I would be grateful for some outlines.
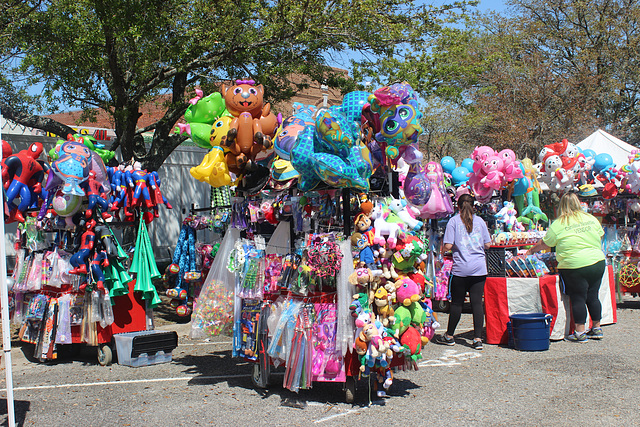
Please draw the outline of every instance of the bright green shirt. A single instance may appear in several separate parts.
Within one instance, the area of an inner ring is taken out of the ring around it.
[[[550,247],[556,247],[556,255],[559,269],[575,269],[591,265],[605,259],[601,246],[601,239],[604,234],[603,228],[595,217],[586,213],[580,213],[574,217],[569,217],[567,221],[563,222],[558,219],[552,223],[542,241]]]

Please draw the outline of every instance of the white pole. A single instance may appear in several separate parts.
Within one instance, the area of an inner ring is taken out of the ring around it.
[[[4,219],[4,197],[0,204],[0,213],[3,219],[0,226],[0,299],[3,339],[3,345],[7,398],[7,415],[9,427],[15,427],[15,418],[12,371],[11,346],[11,337],[9,313],[6,259],[6,249]],[[2,138],[2,116],[0,112],[0,141]]]

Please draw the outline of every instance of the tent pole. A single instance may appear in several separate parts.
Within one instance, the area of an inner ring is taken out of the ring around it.
[[[0,204],[0,212],[3,217],[3,221],[0,226],[0,234],[1,238],[0,247],[0,299],[3,339],[3,347],[6,383],[7,399],[7,421],[9,427],[15,427],[15,418],[12,371],[11,346],[11,336],[9,316],[8,291],[7,282],[6,253],[6,243],[4,221],[4,195],[3,200]],[[0,112],[0,141],[2,138],[2,116]]]

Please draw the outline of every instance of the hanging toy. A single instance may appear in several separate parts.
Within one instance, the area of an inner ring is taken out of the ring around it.
[[[82,235],[79,250],[70,258],[70,263],[74,268],[68,273],[73,274],[87,274],[87,263],[94,248],[96,237],[95,233],[93,230],[96,224],[95,220],[90,220],[85,223],[85,231]]]
[[[445,187],[443,170],[441,164],[433,161],[426,164],[425,171],[426,179],[429,181],[431,188],[430,196],[426,204],[420,210],[420,218],[436,219],[445,217],[453,213],[453,207],[449,196]]]
[[[225,102],[220,92],[214,92],[203,98],[203,92],[199,89],[195,89],[196,96],[189,101],[190,105],[185,112],[184,117],[186,124],[181,123],[177,124],[178,129],[175,130],[181,134],[186,132],[195,144],[203,148],[209,148],[213,145],[210,142],[210,135],[217,120],[226,113]]]
[[[223,85],[221,91],[224,97],[226,108],[233,117],[226,140],[221,143],[229,151],[225,156],[229,170],[240,176],[246,171],[254,170],[257,166],[255,160],[258,153],[272,147],[271,138],[276,130],[278,124],[276,116],[272,113],[270,104],[263,102],[264,89],[261,84],[256,86],[254,80],[236,80],[236,84],[232,86]]]
[[[84,145],[76,141],[70,140],[56,147],[55,150],[59,157],[52,163],[46,187],[48,191],[62,183],[63,185],[62,191],[66,194],[72,194],[80,196],[84,196],[85,192],[79,185],[88,179],[91,162],[91,150]]]
[[[37,201],[38,195],[42,193],[42,182],[45,170],[44,162],[37,160],[43,150],[42,144],[37,142],[30,145],[28,149],[20,151],[17,155],[10,155],[3,160],[2,170],[3,176],[3,185],[5,189],[6,203],[8,207],[7,213],[9,214],[8,222],[18,221],[24,223],[24,215],[27,209]],[[3,156],[9,153],[10,146],[3,144]],[[20,202],[16,207],[14,200],[20,196]]]

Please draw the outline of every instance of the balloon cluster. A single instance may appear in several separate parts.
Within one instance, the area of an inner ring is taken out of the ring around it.
[[[254,171],[259,167],[256,161],[257,155],[273,146],[272,138],[281,120],[271,112],[270,104],[263,101],[264,86],[255,84],[254,80],[237,80],[232,86],[222,85],[221,93],[215,92],[203,98],[202,90],[196,90],[197,96],[191,100],[184,117],[187,124],[178,124],[177,132],[189,134],[194,142],[200,147],[212,149],[205,157],[199,166],[191,169],[192,176],[202,182],[207,182],[215,188],[230,184],[237,178]]]
[[[470,158],[466,158],[462,161],[460,166],[457,166],[454,158],[450,156],[446,156],[441,159],[440,163],[445,173],[450,176],[452,184],[457,187],[466,184],[470,178],[469,175],[473,169],[474,161]]]
[[[178,124],[178,132],[188,132],[197,145],[212,148],[200,165],[191,169],[192,177],[216,187],[236,182],[236,178],[258,176],[256,170],[261,168],[258,155],[274,146],[275,158],[269,163],[270,177],[275,181],[288,182],[297,177],[299,190],[308,191],[322,183],[339,188],[349,187],[369,192],[369,179],[378,167],[390,164],[396,167],[400,158],[410,164],[422,161],[422,156],[417,147],[418,137],[422,132],[416,94],[408,83],[398,83],[382,87],[373,93],[357,91],[346,94],[341,105],[316,110],[315,106],[295,103],[293,114],[283,120],[272,113],[269,104],[263,104],[263,87],[252,81],[238,81],[235,86],[222,88],[223,95],[215,93],[204,98],[200,90],[185,113],[186,124]]]
[[[561,142],[547,145],[540,152],[538,158],[541,163],[538,179],[547,185],[551,191],[558,192],[564,192],[576,189],[581,184],[587,183],[590,180],[592,168],[596,172],[606,169],[605,163],[612,165],[613,161],[607,153],[608,159],[602,157],[598,160],[603,163],[596,167],[594,156],[589,153],[589,157],[582,153],[577,146],[564,138]]]
[[[478,201],[482,203],[487,203],[490,199],[494,191],[498,191],[513,181],[523,177],[523,171],[520,163],[516,158],[515,153],[510,149],[505,149],[499,152],[494,151],[492,148],[485,146],[480,146],[475,148],[471,156],[473,160],[472,170],[469,175],[468,183]]]

